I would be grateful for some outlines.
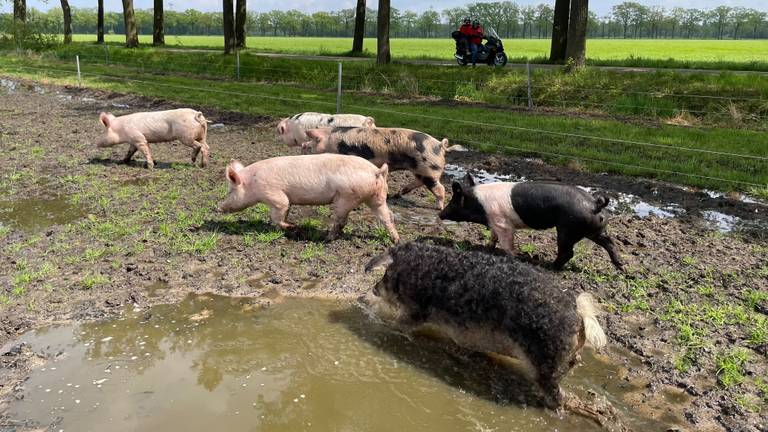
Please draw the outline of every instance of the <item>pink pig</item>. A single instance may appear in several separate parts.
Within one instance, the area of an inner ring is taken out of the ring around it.
[[[196,161],[198,154],[202,152],[201,167],[208,165],[209,147],[206,141],[207,131],[207,121],[201,112],[185,108],[172,110],[153,112],[142,112],[116,117],[110,113],[100,113],[100,121],[107,128],[97,142],[97,147],[108,147],[127,142],[130,146],[123,162],[128,164],[135,153],[138,149],[145,155],[147,167],[153,168],[154,164],[149,145],[151,143],[167,142],[177,140],[188,146],[193,148],[192,157],[192,164]]]
[[[399,236],[394,224],[392,214],[386,203],[388,166],[384,164],[380,169],[366,160],[358,157],[333,154],[276,157],[260,161],[245,167],[239,162],[233,160],[226,169],[226,175],[230,186],[229,195],[218,207],[218,212],[227,213],[239,211],[258,203],[266,203],[270,208],[270,220],[284,230],[294,227],[285,220],[291,205],[318,205],[333,204],[334,222],[327,239],[332,240],[338,236],[346,223],[349,212],[364,202],[386,228],[392,240],[397,244]]]

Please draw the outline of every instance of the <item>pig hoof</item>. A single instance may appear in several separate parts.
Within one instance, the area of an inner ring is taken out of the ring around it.
[[[148,162],[145,163],[145,168],[149,169],[153,169],[154,167],[154,163]]]

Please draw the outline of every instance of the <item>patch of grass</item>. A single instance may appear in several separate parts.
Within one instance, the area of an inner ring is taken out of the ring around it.
[[[329,206],[317,206],[315,210],[318,215],[323,217],[327,217],[331,215],[331,210]]]
[[[743,367],[749,359],[749,352],[742,348],[737,347],[729,351],[720,353],[716,358],[716,361],[718,382],[723,386],[727,388],[732,386],[741,384],[744,380],[744,372]]]
[[[324,245],[317,243],[308,243],[300,253],[299,258],[303,261],[308,261],[313,259],[323,254],[324,252]]]
[[[103,285],[109,282],[109,280],[107,277],[100,274],[88,274],[83,277],[80,284],[85,289],[89,290],[101,285]]]
[[[528,243],[521,245],[520,249],[520,251],[528,255],[529,257],[533,257],[537,249],[536,245],[532,243]]]
[[[754,395],[744,394],[736,396],[735,401],[738,406],[747,411],[754,413],[760,413],[762,409],[760,402]]]
[[[186,242],[186,244],[182,245],[182,251],[189,252],[202,255],[214,250],[218,242],[219,237],[218,233],[214,232],[208,236],[200,238],[191,239],[191,242]]]
[[[753,321],[753,323],[749,331],[748,344],[752,346],[760,346],[768,344],[768,318],[761,316],[756,316]]]
[[[764,200],[768,200],[768,185],[764,186],[766,187],[754,187],[749,190],[749,194],[759,199]]]
[[[6,236],[11,232],[11,228],[8,226],[1,223],[0,224],[0,238],[4,238]]]
[[[257,233],[254,237],[255,241],[262,244],[269,244],[274,242],[284,237],[285,235],[284,231],[276,229],[274,230],[266,231]]]
[[[87,261],[92,262],[96,261],[105,255],[106,250],[102,248],[87,248],[83,254],[83,258]]]
[[[30,149],[30,154],[31,154],[33,158],[37,159],[41,157],[45,154],[45,150],[43,147],[35,146]]]
[[[684,256],[682,259],[682,263],[688,266],[692,266],[696,264],[698,262],[697,261],[694,257],[688,256]]]
[[[760,290],[750,290],[746,292],[745,299],[747,306],[749,310],[755,310],[757,306],[764,302],[768,301],[768,292]]]
[[[375,225],[370,229],[369,233],[372,237],[372,243],[377,244],[388,244],[391,240],[389,234],[385,227],[379,225]]]

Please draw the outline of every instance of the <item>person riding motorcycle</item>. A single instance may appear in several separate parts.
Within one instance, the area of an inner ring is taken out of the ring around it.
[[[460,26],[459,31],[463,37],[461,39],[463,43],[463,49],[466,54],[470,54],[470,43],[469,41],[472,35],[472,30],[471,19],[467,17],[463,19],[462,25]]]
[[[472,56],[471,58],[473,67],[476,66],[477,55],[481,45],[484,37],[483,29],[479,22],[475,20],[476,21],[472,21],[471,26],[469,30],[469,36],[470,48]]]

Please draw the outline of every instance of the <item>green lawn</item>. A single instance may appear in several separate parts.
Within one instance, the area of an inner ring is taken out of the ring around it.
[[[689,67],[727,67],[728,62],[737,63],[744,69],[756,69],[761,64],[763,69],[768,69],[768,41],[746,40],[731,41],[705,40],[677,40],[593,39],[588,41],[588,58],[595,64],[622,64],[630,66],[649,65]],[[248,37],[248,48],[256,50],[304,54],[345,55],[351,47],[351,38]],[[394,58],[427,58],[452,60],[453,41],[447,37],[443,39],[392,39],[392,50]],[[510,58],[515,60],[540,59],[548,56],[550,41],[543,39],[515,39],[505,41],[505,47]],[[223,46],[223,36],[177,36],[167,35],[166,42],[170,45],[201,48],[215,48]],[[375,53],[375,39],[365,39],[365,49],[371,53]],[[96,38],[92,35],[75,35],[74,41],[90,41]],[[121,35],[106,35],[108,42],[122,42],[125,38]],[[151,35],[140,36],[141,43],[151,43]]]

